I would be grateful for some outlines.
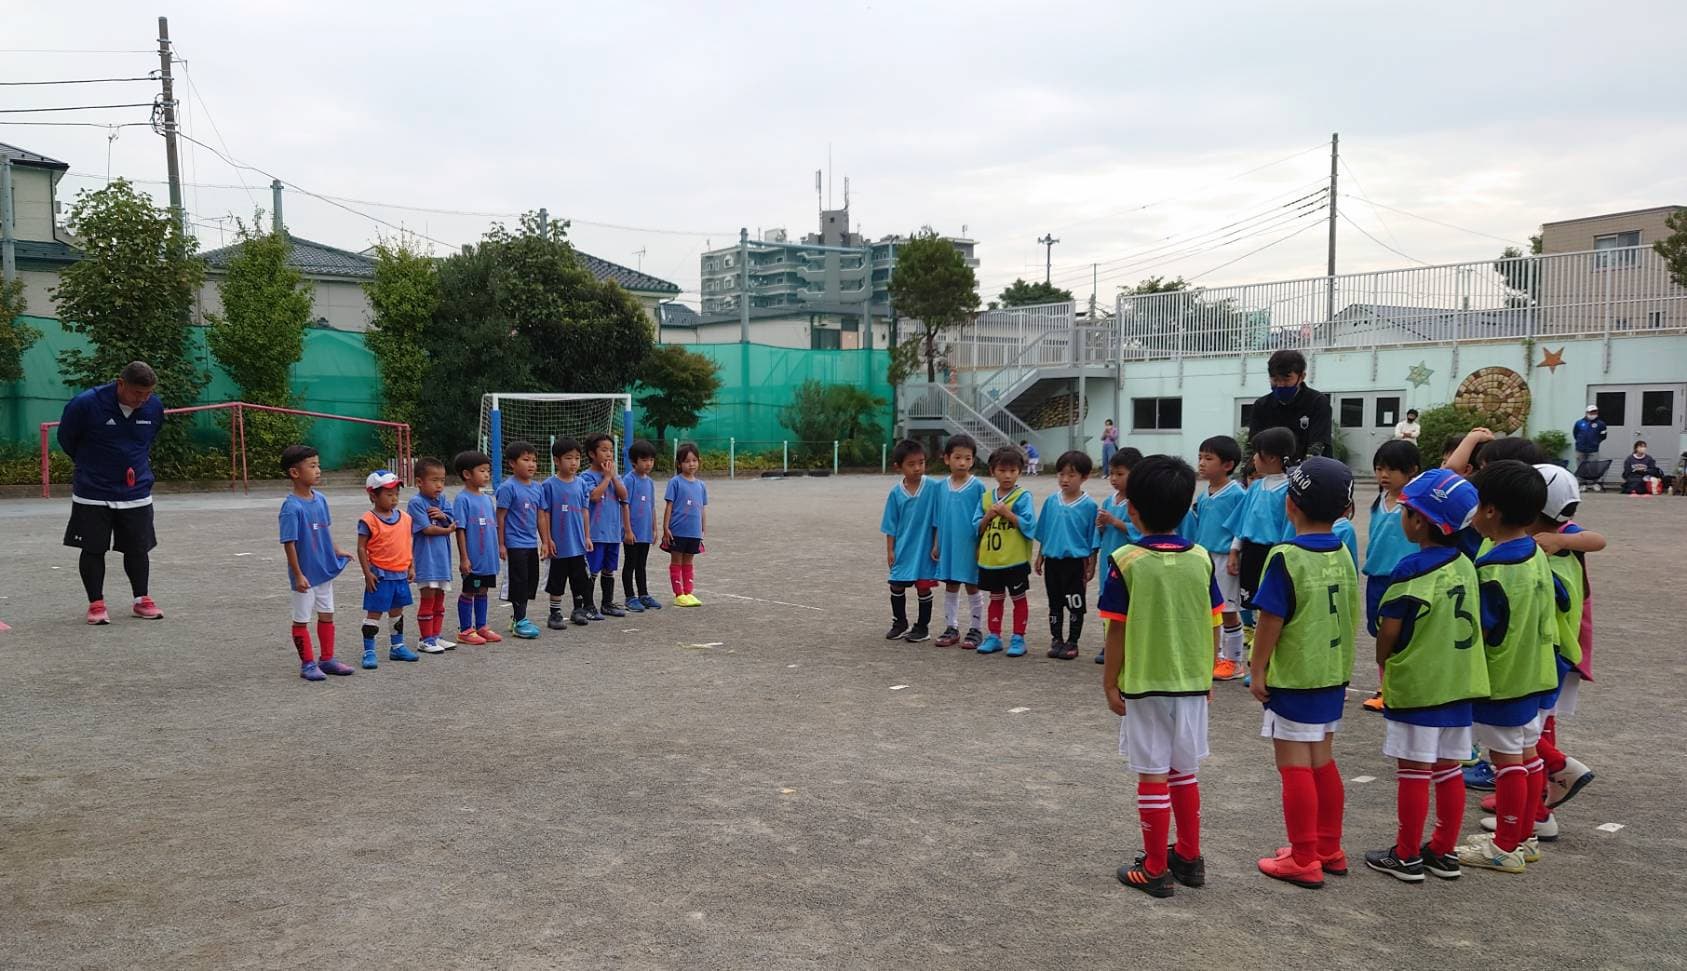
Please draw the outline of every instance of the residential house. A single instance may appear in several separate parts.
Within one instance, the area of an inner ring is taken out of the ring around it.
[[[19,279],[23,281],[28,313],[41,316],[56,316],[51,290],[58,285],[57,274],[79,258],[77,252],[57,225],[58,211],[57,186],[69,167],[67,163],[0,142],[0,155],[11,162],[14,233],[13,247]]]

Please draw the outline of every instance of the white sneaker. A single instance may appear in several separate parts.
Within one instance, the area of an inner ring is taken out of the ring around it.
[[[456,642],[448,640],[442,637],[437,637],[433,639],[434,643],[444,650],[451,650],[458,646]]]
[[[1555,842],[1559,837],[1559,826],[1555,815],[1549,815],[1545,821],[1536,821],[1534,828],[1534,839],[1545,842]],[[1480,824],[1485,831],[1492,832],[1496,831],[1497,821],[1496,816],[1485,816],[1480,819]]]
[[[1566,757],[1565,768],[1548,776],[1546,802],[1549,808],[1555,808],[1570,800],[1595,778],[1595,773],[1586,765],[1571,757]]]
[[[1456,852],[1461,866],[1468,866],[1508,873],[1523,873],[1526,868],[1526,862],[1520,849],[1505,852],[1498,849],[1490,835],[1485,833],[1472,836],[1467,844],[1457,847]]]
[[[433,654],[443,653],[445,648],[433,639],[425,639],[419,643],[418,648],[422,653]]]

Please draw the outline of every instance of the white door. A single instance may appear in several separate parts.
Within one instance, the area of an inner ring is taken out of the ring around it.
[[[1650,453],[1660,467],[1671,471],[1683,447],[1683,431],[1687,426],[1687,384],[1648,384],[1591,386],[1588,390],[1589,403],[1597,406],[1608,427],[1607,437],[1601,449],[1600,458],[1614,460],[1606,479],[1620,480],[1622,459],[1632,452],[1633,444],[1640,440],[1646,441]]]
[[[1372,468],[1371,461],[1378,447],[1393,437],[1394,426],[1403,416],[1404,391],[1389,390],[1385,391],[1347,392],[1330,393],[1333,425],[1341,448],[1345,448],[1347,465],[1356,470],[1368,471]]]

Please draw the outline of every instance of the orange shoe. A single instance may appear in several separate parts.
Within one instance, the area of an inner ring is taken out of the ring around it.
[[[1379,691],[1371,697],[1367,699],[1362,703],[1362,707],[1366,710],[1379,713],[1383,711],[1385,707],[1384,700],[1381,692]]]
[[[466,629],[459,632],[457,639],[458,645],[470,645],[474,646],[483,645],[487,643],[474,629]]]
[[[1215,663],[1212,676],[1214,681],[1230,681],[1239,680],[1245,676],[1247,672],[1239,665],[1227,659],[1220,659]]]
[[[1320,861],[1325,875],[1332,876],[1347,876],[1349,867],[1344,850],[1338,850],[1333,854],[1321,857]],[[1292,847],[1279,847],[1274,856],[1279,860],[1292,858]]]
[[[1295,863],[1292,854],[1287,857],[1269,857],[1259,859],[1257,864],[1259,871],[1269,877],[1309,889],[1318,889],[1324,886],[1322,863],[1316,860],[1304,866]]]
[[[475,632],[483,643],[497,643],[503,641],[503,637],[488,627],[480,627]]]

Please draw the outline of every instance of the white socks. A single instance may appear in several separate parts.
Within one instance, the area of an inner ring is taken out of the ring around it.
[[[970,594],[970,629],[982,630],[984,626],[986,596],[983,590]]]
[[[1221,628],[1220,647],[1222,657],[1239,665],[1244,663],[1244,646],[1243,629],[1240,625],[1234,628],[1226,627]]]
[[[944,595],[944,615],[947,628],[957,628],[958,608],[960,593],[959,589],[946,589]]]

